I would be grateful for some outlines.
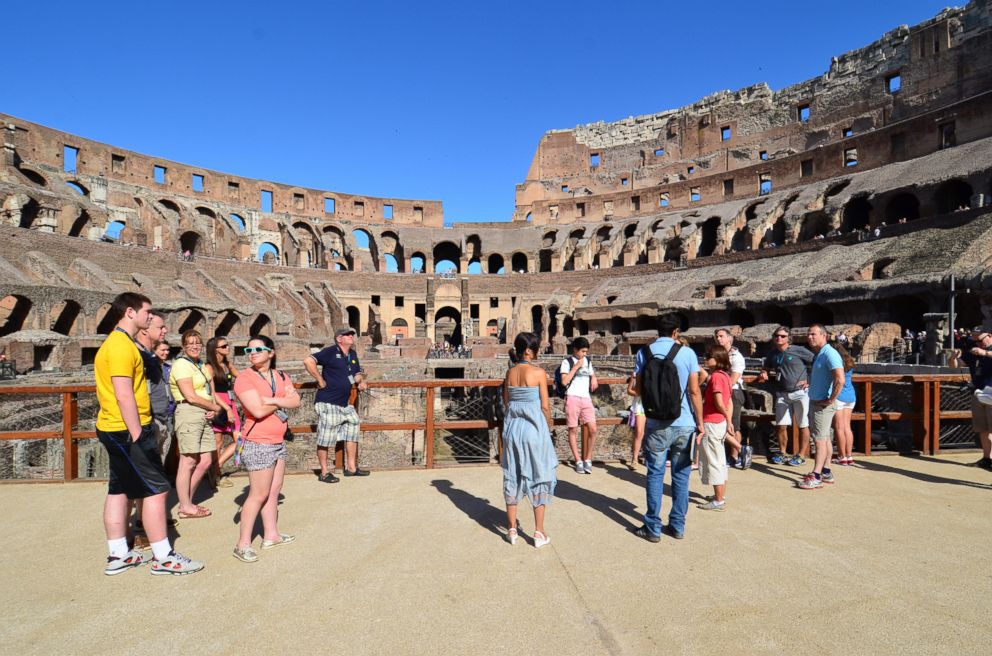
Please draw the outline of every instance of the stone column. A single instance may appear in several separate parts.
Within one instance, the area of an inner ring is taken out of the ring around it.
[[[58,218],[59,208],[51,206],[40,206],[37,217],[33,222],[30,229],[40,232],[49,233],[53,234],[57,232],[58,224]]]

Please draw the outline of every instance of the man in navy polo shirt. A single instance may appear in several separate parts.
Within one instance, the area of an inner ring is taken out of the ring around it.
[[[333,452],[339,439],[344,440],[344,472],[345,477],[370,475],[368,471],[360,469],[357,464],[357,444],[359,436],[359,417],[354,407],[348,403],[352,387],[356,385],[360,391],[367,388],[357,355],[353,348],[356,332],[350,328],[341,328],[335,332],[335,345],[327,347],[304,359],[304,366],[317,383],[318,389],[316,394],[315,409],[318,416],[317,435],[317,452],[320,469],[319,481],[333,484],[340,480],[333,473],[334,465],[328,466],[328,451]],[[321,365],[321,373],[317,369],[317,365]]]

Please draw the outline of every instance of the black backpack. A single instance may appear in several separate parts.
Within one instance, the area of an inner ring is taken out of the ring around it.
[[[560,365],[555,369],[554,380],[554,390],[557,397],[564,399],[566,396],[567,390],[569,386],[563,383],[561,367]],[[567,358],[570,368],[574,367],[577,361],[574,357],[570,356]]]
[[[685,392],[681,385],[677,366],[674,360],[682,345],[675,342],[665,357],[656,356],[651,350],[649,345],[642,350],[645,361],[641,374],[641,398],[646,417],[658,420],[667,421],[677,419],[681,414],[682,402]]]

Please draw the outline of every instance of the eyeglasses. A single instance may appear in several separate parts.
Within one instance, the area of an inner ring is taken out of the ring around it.
[[[249,355],[265,352],[270,352],[274,350],[266,346],[261,346],[259,347],[246,347],[244,350],[245,353]]]
[[[774,337],[774,338],[779,339],[784,339],[788,338],[788,335],[779,334],[775,334]]]
[[[196,342],[188,342],[184,344],[184,348],[202,347],[202,342],[194,341]]]
[[[218,349],[227,349],[229,346],[229,344],[222,344],[215,347]]]

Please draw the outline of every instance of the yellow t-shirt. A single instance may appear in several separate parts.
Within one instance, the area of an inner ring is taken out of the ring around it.
[[[184,379],[191,379],[194,391],[198,396],[212,400],[211,386],[207,377],[203,371],[202,365],[198,366],[186,357],[178,357],[174,359],[170,375],[169,384],[172,396],[177,402],[185,399],[178,386],[178,381]]]
[[[110,432],[127,430],[114,392],[112,377],[131,377],[140,423],[144,426],[152,422],[150,399],[141,355],[133,341],[127,334],[115,329],[102,344],[96,355],[94,366],[97,397],[100,408],[95,426],[100,430]]]

